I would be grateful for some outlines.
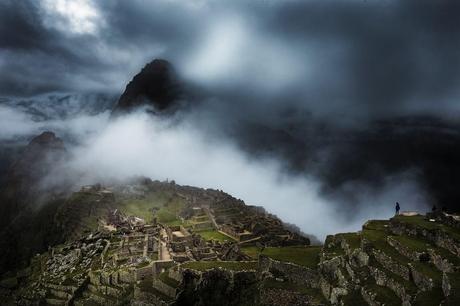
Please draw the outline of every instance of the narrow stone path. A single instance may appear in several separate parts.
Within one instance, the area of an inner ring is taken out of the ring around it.
[[[161,229],[160,234],[160,258],[158,259],[163,260],[171,260],[171,257],[169,251],[167,247],[167,243],[166,242],[168,238],[166,231],[163,229]]]

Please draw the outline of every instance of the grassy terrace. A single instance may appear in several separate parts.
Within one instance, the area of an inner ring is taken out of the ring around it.
[[[207,231],[202,231],[196,232],[205,239],[207,240],[211,240],[213,239],[221,242],[226,241],[234,241],[234,239],[219,232],[214,230],[205,230]]]
[[[193,262],[188,262],[181,265],[183,268],[187,268],[196,270],[201,271],[205,271],[211,269],[220,267],[226,269],[235,271],[250,270],[256,270],[259,264],[255,261],[249,262],[238,262],[230,261],[232,262],[218,261],[195,261]]]
[[[173,301],[171,300],[173,299],[152,287],[152,284],[153,280],[152,276],[148,276],[143,280],[141,280],[139,286],[141,290],[141,291],[154,294],[162,300],[167,302],[169,301]]]
[[[459,273],[450,273],[446,275],[449,277],[449,282],[451,285],[453,290],[453,294],[449,297],[448,302],[446,305],[460,305],[460,294],[459,290],[460,286],[460,277]]]
[[[174,279],[170,278],[167,271],[166,271],[159,274],[159,279],[164,283],[171,287],[176,288],[179,286],[179,282]]]
[[[413,305],[418,306],[436,306],[440,305],[441,301],[444,300],[444,296],[441,288],[437,287],[430,291],[423,291],[418,294],[413,304]]]
[[[400,254],[391,246],[386,242],[386,238],[390,235],[386,231],[375,229],[364,229],[362,235],[373,244],[374,248],[379,250],[383,252],[387,255],[391,257],[396,261],[402,264],[407,264],[411,261]]]
[[[321,250],[320,246],[291,246],[287,247],[268,247],[263,250],[262,254],[267,256],[273,259],[285,262],[289,262],[311,268],[315,268],[319,262],[319,254]],[[259,254],[259,249],[256,247],[243,247],[241,251],[256,259]]]
[[[452,236],[455,240],[460,240],[460,229],[457,229],[438,222],[431,222],[425,219],[425,216],[418,215],[416,216],[395,216],[393,219],[397,221],[412,225],[421,227],[430,230],[440,230]]]
[[[275,289],[281,289],[289,291],[300,292],[298,293],[304,294],[312,298],[313,305],[320,304],[327,304],[320,290],[318,289],[309,288],[286,281],[282,282],[277,281],[273,279],[265,279],[262,285],[264,288]]]
[[[360,248],[361,242],[361,235],[357,233],[341,233],[343,234],[338,234],[335,236],[343,237],[352,250],[359,248]]]
[[[389,225],[389,221],[387,220],[369,220],[363,227],[363,229],[376,230],[385,230],[387,229]]]
[[[149,192],[144,199],[129,198],[123,198],[117,202],[118,208],[127,215],[133,215],[142,218],[147,222],[151,222],[153,217],[152,210],[154,208],[158,209],[156,216],[159,222],[171,225],[176,225],[180,224],[180,220],[177,219],[176,215],[184,206],[184,200],[180,198],[172,196],[171,193],[163,191]]]
[[[370,284],[366,286],[366,290],[367,289],[377,294],[376,299],[380,302],[387,306],[392,305],[401,305],[401,300],[395,294],[392,290],[386,287],[380,286],[376,284]]]
[[[388,276],[390,277],[405,288],[406,292],[412,295],[416,293],[418,289],[415,284],[394,273],[390,271],[385,268],[373,258],[372,258],[370,262],[370,265],[377,268],[382,271]]]
[[[405,236],[393,236],[393,238],[411,250],[417,252],[426,252],[428,248],[432,249],[439,255],[444,259],[446,259],[451,263],[455,265],[460,265],[460,259],[456,256],[447,250],[434,245],[427,241],[419,239],[415,237],[410,237],[403,235]]]
[[[431,263],[413,262],[412,264],[418,272],[419,272],[427,276],[432,279],[437,286],[441,286],[442,282],[442,272],[441,272],[432,264]]]
[[[436,284],[440,284],[442,275],[436,268],[435,266],[429,263],[413,262],[409,259],[402,255],[391,246],[387,243],[386,238],[389,236],[396,239],[401,239],[401,238],[401,236],[396,236],[390,235],[387,231],[384,223],[380,222],[372,223],[371,222],[370,226],[366,226],[363,230],[363,236],[371,242],[375,248],[381,251],[392,258],[395,261],[403,265],[407,265],[408,263],[412,263],[416,270],[425,275],[433,279]],[[408,244],[412,246],[422,247],[419,241],[413,240],[408,237],[402,239],[406,239],[404,245]],[[426,247],[423,249],[426,250]]]
[[[196,219],[196,223],[207,221],[209,221],[209,217],[206,215],[199,215],[201,216],[196,216],[195,219]]]
[[[362,306],[368,306],[368,304],[363,298],[360,291],[358,290],[354,290],[347,295],[343,297],[343,301],[345,305]]]

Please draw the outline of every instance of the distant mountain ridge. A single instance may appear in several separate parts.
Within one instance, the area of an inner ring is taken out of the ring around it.
[[[55,119],[66,119],[78,115],[95,115],[113,108],[117,100],[117,95],[113,94],[95,93],[70,93],[53,92],[29,97],[0,97],[0,106],[10,107],[31,116],[34,121],[43,121]]]

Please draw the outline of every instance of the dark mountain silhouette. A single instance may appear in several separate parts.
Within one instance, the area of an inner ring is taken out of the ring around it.
[[[52,132],[44,132],[32,139],[8,170],[4,186],[0,189],[0,202],[2,206],[2,214],[0,214],[0,247],[3,251],[0,262],[0,273],[5,268],[11,268],[20,264],[35,252],[44,250],[50,243],[55,242],[51,227],[52,219],[59,204],[59,194],[62,190],[58,189],[54,186],[47,186],[43,184],[43,178],[59,163],[66,159],[67,153],[63,141]]]
[[[141,106],[150,106],[156,111],[163,111],[172,107],[181,97],[181,87],[172,66],[167,60],[155,59],[144,67],[127,85],[116,106],[113,111],[114,115],[132,111]]]

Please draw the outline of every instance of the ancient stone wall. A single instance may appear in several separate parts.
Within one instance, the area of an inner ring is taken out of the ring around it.
[[[392,233],[398,235],[402,235],[406,234],[410,236],[417,236],[422,237],[440,247],[442,247],[459,256],[460,256],[460,242],[451,237],[446,233],[439,229],[431,229],[429,230],[425,228],[419,227],[415,225],[411,226],[407,224],[392,220],[390,224],[390,229]]]
[[[151,265],[141,268],[138,268],[136,271],[136,280],[140,280],[144,279],[149,276],[153,275],[153,266]]]
[[[173,266],[174,264],[174,262],[170,260],[167,260],[163,261],[155,261],[153,264],[152,268],[153,276],[155,277],[157,276],[165,270]]]
[[[402,277],[406,280],[410,280],[410,271],[408,267],[409,266],[399,264],[399,263],[394,260],[389,256],[382,252],[374,249],[373,254],[375,258],[383,267],[396,274]]]
[[[157,290],[170,297],[175,297],[176,293],[176,288],[171,287],[160,280],[156,278],[154,278],[153,281],[153,288],[155,288]]]
[[[137,287],[134,288],[133,298],[130,305],[133,306],[144,306],[148,305],[163,306],[167,306],[168,304],[152,293],[146,292]]]
[[[389,288],[401,299],[402,303],[403,306],[410,306],[412,298],[411,298],[410,294],[407,293],[406,290],[403,285],[399,283],[393,279],[387,276],[384,272],[377,268],[373,267],[369,267],[371,275],[372,275],[375,280],[377,285],[384,286]]]
[[[263,272],[266,271],[276,274],[279,273],[283,275],[286,279],[294,283],[301,285],[305,285],[312,288],[320,288],[319,275],[316,269],[310,269],[306,267],[300,266],[296,264],[278,261],[263,255],[259,255],[259,271]]]
[[[428,252],[433,263],[440,271],[450,273],[454,271],[454,265],[448,261],[449,260],[443,258],[432,249],[428,249]]]

